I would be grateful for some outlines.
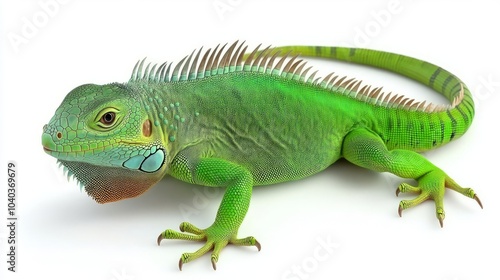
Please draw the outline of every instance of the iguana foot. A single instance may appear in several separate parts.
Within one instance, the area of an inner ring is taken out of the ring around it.
[[[256,246],[259,251],[261,250],[261,244],[252,236],[240,239],[236,238],[236,233],[231,232],[215,224],[206,229],[200,229],[193,225],[187,222],[180,223],[180,232],[170,229],[166,230],[159,235],[157,240],[158,246],[163,239],[175,239],[197,241],[206,241],[205,245],[195,252],[191,253],[183,253],[179,261],[179,269],[182,270],[182,265],[200,257],[212,249],[211,260],[213,269],[216,270],[216,264],[218,260],[220,252],[227,244],[232,244],[240,246]],[[191,234],[183,233],[187,232]]]
[[[402,200],[399,204],[398,212],[401,217],[402,215],[402,211],[409,208],[416,206],[425,201],[430,199],[434,200],[436,207],[436,215],[440,223],[441,227],[443,227],[443,222],[445,215],[443,204],[443,200],[446,187],[458,192],[465,196],[475,199],[481,208],[483,208],[482,204],[479,198],[471,188],[463,188],[461,187],[441,170],[434,170],[424,175],[418,179],[418,185],[417,187],[404,183],[400,184],[396,191],[397,196],[402,192],[406,192],[419,194],[415,199],[409,200]]]

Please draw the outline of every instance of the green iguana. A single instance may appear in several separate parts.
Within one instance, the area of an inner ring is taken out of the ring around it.
[[[444,218],[443,199],[446,187],[476,200],[483,207],[473,189],[461,187],[443,171],[417,153],[440,146],[463,135],[471,124],[475,111],[470,91],[459,78],[438,66],[410,57],[376,50],[335,47],[292,46],[258,49],[248,54],[244,43],[235,43],[227,47],[195,51],[176,64],[146,65],[144,60],[137,63],[128,82],[102,85],[88,84],[77,87],[69,93],[43,130],[42,143],[45,152],[57,158],[70,177],[74,176],[82,188],[100,204],[140,195],[168,174],[185,182],[226,189],[213,224],[204,230],[186,222],[181,223],[179,232],[170,229],[161,233],[157,240],[172,239],[204,241],[205,245],[195,252],[182,254],[178,268],[212,250],[211,259],[214,270],[222,249],[228,244],[262,247],[254,237],[237,238],[238,230],[248,210],[253,187],[300,179],[320,172],[342,157],[359,166],[380,172],[390,172],[400,177],[416,179],[416,187],[402,182],[395,193],[408,192],[417,194],[416,199],[400,201],[398,212],[417,205],[428,199],[435,200],[437,217],[442,227]],[[373,88],[357,80],[330,74],[321,79],[316,77],[316,72],[310,74],[305,61],[289,53],[299,53],[304,56],[334,59],[382,68],[411,78],[430,87],[450,100],[451,105],[436,105],[382,92],[382,87]]]

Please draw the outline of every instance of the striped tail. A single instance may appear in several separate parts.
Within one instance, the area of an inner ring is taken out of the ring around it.
[[[421,143],[418,147],[412,147],[418,150],[425,150],[442,145],[464,134],[471,124],[474,116],[474,104],[470,90],[458,77],[444,69],[436,65],[414,58],[402,55],[381,51],[365,49],[338,47],[298,46],[275,47],[274,50],[284,53],[291,52],[300,54],[301,56],[310,57],[328,58],[336,60],[371,66],[387,70],[407,77],[430,87],[447,98],[451,104],[450,106],[434,106],[433,109],[427,109],[422,111],[429,112],[429,121],[436,129],[435,138],[429,143],[425,144]]]

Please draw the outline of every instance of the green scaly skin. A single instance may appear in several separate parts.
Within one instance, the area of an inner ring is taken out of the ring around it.
[[[183,59],[170,73],[170,66],[164,65],[143,68],[142,62],[136,66],[129,82],[123,84],[81,85],[67,95],[51,120],[44,128],[42,142],[45,152],[57,158],[59,162],[97,202],[104,203],[140,195],[167,174],[184,181],[206,186],[227,188],[213,224],[204,230],[186,222],[180,225],[181,232],[166,229],[158,238],[158,245],[162,239],[178,239],[204,241],[205,245],[196,252],[182,254],[178,268],[212,250],[211,259],[214,270],[221,250],[228,244],[261,247],[254,237],[237,238],[238,230],[248,210],[253,186],[270,184],[300,179],[321,171],[342,157],[359,166],[417,180],[417,186],[402,183],[396,191],[417,193],[416,199],[400,201],[399,213],[428,199],[435,200],[437,217],[442,227],[444,217],[443,198],[446,187],[481,202],[472,189],[461,187],[444,172],[417,153],[440,146],[463,135],[472,122],[474,107],[470,91],[456,76],[437,66],[420,60],[396,54],[364,49],[301,46],[281,47],[245,54],[246,48],[236,42],[225,53],[217,49]],[[307,56],[346,61],[378,67],[401,74],[429,86],[449,99],[453,106],[432,108],[400,98],[386,100],[380,97],[380,90],[366,90],[353,81],[340,80],[328,76],[322,81],[308,75],[301,61],[289,58],[281,61],[280,56],[291,51]]]

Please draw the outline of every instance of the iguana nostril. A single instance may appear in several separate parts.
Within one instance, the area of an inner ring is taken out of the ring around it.
[[[61,132],[57,132],[56,137],[59,139],[63,138],[62,137],[62,133]]]

